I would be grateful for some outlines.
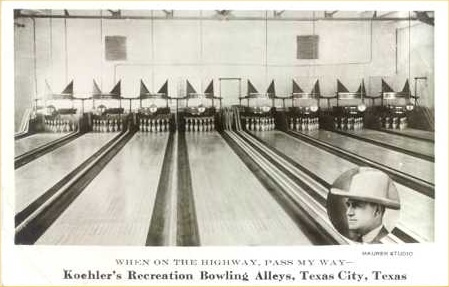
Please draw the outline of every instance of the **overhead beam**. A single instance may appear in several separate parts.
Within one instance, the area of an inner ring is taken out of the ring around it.
[[[293,21],[291,22],[299,21],[299,22],[303,21],[307,22],[314,21],[410,21],[419,21],[418,17],[378,17],[374,18],[370,17],[334,17],[330,18],[322,17],[317,17],[313,19],[309,17],[281,17],[275,18],[255,17],[238,17],[234,16],[230,18],[230,20],[243,21]],[[99,19],[122,20],[132,19],[141,20],[167,20],[167,17],[163,16],[128,16],[120,15],[119,17],[115,16],[85,15],[68,15],[70,16],[62,15],[24,15],[18,13],[15,18],[52,18],[89,19]],[[203,18],[196,16],[178,16],[169,20],[206,20],[217,21],[217,17],[203,17]]]

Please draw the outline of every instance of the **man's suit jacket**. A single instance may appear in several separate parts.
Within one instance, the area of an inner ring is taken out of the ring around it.
[[[382,226],[382,227],[379,232],[374,239],[370,242],[368,243],[373,244],[377,244],[381,243],[381,239],[389,234],[388,230],[384,227],[386,226]]]

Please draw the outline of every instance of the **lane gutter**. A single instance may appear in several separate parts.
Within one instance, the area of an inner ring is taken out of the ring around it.
[[[56,149],[83,135],[84,133],[79,132],[75,132],[67,135],[63,137],[50,142],[46,144],[40,146],[23,154],[19,156],[15,157],[14,164],[14,168],[17,169],[30,162]]]
[[[381,141],[376,140],[365,137],[362,137],[355,134],[349,133],[343,132],[345,131],[336,130],[324,129],[327,131],[337,133],[354,139],[366,142],[383,147],[402,153],[416,157],[422,159],[429,161],[434,162],[435,159],[434,156],[420,153],[391,144],[385,143]]]
[[[330,189],[331,185],[306,168],[302,166],[295,161],[290,158],[273,147],[264,142],[263,140],[254,135],[250,133],[245,133],[248,135],[259,143],[284,160],[289,164],[303,172],[319,183],[327,191]],[[396,227],[391,231],[395,236],[404,242],[409,243],[414,243],[424,241],[420,239],[417,239],[402,230],[403,228]],[[274,157],[263,151],[253,143],[249,143],[257,149],[265,156],[271,159],[274,164],[278,165],[280,169],[289,174],[289,176],[293,178],[298,181],[302,181],[297,174],[299,173],[290,171],[284,166],[277,161]],[[315,189],[310,189],[304,189],[313,197],[324,207],[326,207],[327,195],[324,197],[322,193],[316,192]],[[246,139],[248,142],[250,140]]]
[[[342,149],[316,139],[307,135],[293,131],[282,131],[286,134],[306,142],[347,160],[359,166],[368,166],[376,168],[385,172],[395,181],[414,190],[434,199],[435,195],[434,188],[434,184],[428,182],[416,177],[394,169],[383,164],[378,163],[356,154]]]
[[[195,207],[190,166],[187,145],[185,133],[181,132],[178,132],[178,160],[177,164],[178,170],[178,182],[177,186],[178,190],[177,197],[177,239],[176,241],[178,246],[200,246],[200,238],[197,217]]]
[[[15,215],[15,228],[19,225],[28,217],[38,209],[43,204],[64,186],[94,161],[111,146],[123,135],[122,133],[117,135],[104,145],[97,151],[91,156],[72,171],[61,179],[56,184],[46,191],[35,200],[22,210]]]
[[[163,246],[169,244],[170,220],[171,207],[170,200],[172,185],[171,180],[175,172],[174,165],[174,157],[175,137],[173,132],[170,132],[166,148],[160,176],[155,199],[154,206],[146,241],[146,246]]]
[[[244,151],[244,150],[236,140],[236,138],[231,138],[230,133],[225,132],[221,133],[223,138],[264,187],[282,207],[306,236],[308,238],[316,245],[331,245],[339,243],[328,231],[319,224],[314,216],[307,211],[301,203],[286,192],[276,179],[256,161],[256,158]]]
[[[397,132],[393,130],[389,129],[373,129],[375,130],[387,133],[403,136],[408,138],[412,138],[412,139],[425,141],[429,142],[434,143],[434,138],[422,137],[417,136],[404,133]]]
[[[72,178],[62,187],[23,220],[16,226],[15,237],[15,244],[20,244],[29,245],[34,244],[84,190],[87,185],[95,178],[112,159],[126,144],[133,136],[136,131],[128,131],[119,135],[121,136],[100,155],[98,155],[96,159],[88,164],[85,168]]]

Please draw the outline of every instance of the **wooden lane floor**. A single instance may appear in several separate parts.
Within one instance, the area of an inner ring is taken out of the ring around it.
[[[362,129],[364,130],[352,131],[344,131],[344,132],[357,138],[366,139],[375,143],[385,144],[390,146],[399,148],[401,149],[430,157],[434,157],[434,143],[432,142],[406,137],[402,136],[398,134],[386,133],[378,130],[368,129]]]
[[[72,203],[38,240],[35,244],[88,245],[145,245],[147,235],[153,210],[165,149],[169,138],[168,133],[137,133]]]
[[[68,135],[70,133],[37,133],[39,134],[35,134],[16,140],[15,141],[15,157],[19,156],[36,148],[43,145],[63,137]]]
[[[352,168],[356,168],[356,165],[346,160],[326,151],[304,142],[288,134],[278,131],[273,131],[269,132],[253,132],[252,134],[259,138],[269,146],[287,156],[295,162],[307,169],[330,185],[344,172]],[[400,221],[401,225],[405,226],[426,241],[432,241],[434,233],[434,199],[413,190],[401,184],[395,183],[399,192],[401,203]]]
[[[418,158],[380,146],[355,139],[336,133],[324,130],[318,130],[320,131],[305,132],[304,134],[342,149],[351,152],[368,159],[425,181],[432,184],[434,183],[434,164],[433,162]]]
[[[53,151],[15,170],[16,205],[16,213],[22,210],[52,187],[59,181],[92,155],[99,149],[109,141],[115,137],[118,133],[106,133],[102,134],[96,133],[88,133]]]
[[[194,198],[198,223],[199,234],[201,245],[298,245],[311,244],[310,240],[301,232],[292,220],[227,144],[219,134],[215,133],[185,133],[190,164]]]
[[[433,142],[435,137],[435,133],[431,131],[426,131],[417,129],[409,128],[402,130],[392,129],[388,129],[382,128],[381,131],[393,134],[397,134],[408,137],[413,138],[429,141]]]

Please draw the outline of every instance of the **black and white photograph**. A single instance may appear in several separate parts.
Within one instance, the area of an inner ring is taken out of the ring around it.
[[[121,285],[331,285],[406,285],[447,282],[447,278],[416,273],[417,263],[429,267],[422,258],[436,255],[445,258],[433,273],[447,266],[447,3],[404,2],[399,5],[383,3],[336,2],[328,5],[305,2],[207,2],[184,4],[169,2],[36,2],[2,3],[2,45],[2,248],[11,247],[2,258],[4,284]],[[17,267],[23,266],[26,275],[21,277]],[[384,269],[373,267],[387,261]]]

